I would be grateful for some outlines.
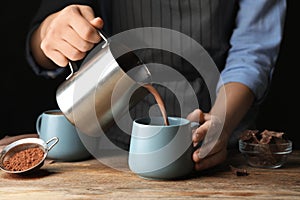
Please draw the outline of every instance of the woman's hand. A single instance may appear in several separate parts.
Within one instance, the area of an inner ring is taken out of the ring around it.
[[[101,38],[97,30],[102,28],[103,22],[101,18],[97,17],[95,19],[94,13],[91,7],[82,5],[70,5],[60,11],[49,16],[45,19],[34,33],[31,39],[31,43],[32,51],[36,61],[42,66],[46,68],[53,68],[53,62],[51,67],[50,59],[57,65],[62,67],[67,66],[69,60],[76,61],[84,58],[87,52],[92,49],[95,44],[100,42]]]
[[[208,113],[203,113],[200,109],[196,109],[186,117],[191,121],[199,122],[200,126],[193,131],[193,135],[192,139],[195,147],[200,143],[202,143],[199,148],[197,148],[193,154],[193,159],[195,163],[195,169],[199,171],[202,170],[207,169],[216,165],[220,164],[226,160],[227,152],[227,144],[228,140],[227,133],[224,133],[222,120],[219,118]]]
[[[248,111],[254,101],[255,96],[247,86],[237,82],[232,82],[226,84],[220,88],[215,102],[209,113],[204,113],[198,109],[195,110],[186,117],[191,121],[199,122],[200,126],[193,132],[193,140],[194,144],[202,143],[200,147],[193,153],[193,159],[196,164],[195,165],[196,170],[203,170],[220,164],[226,160],[227,154],[227,146],[229,138],[234,130]]]

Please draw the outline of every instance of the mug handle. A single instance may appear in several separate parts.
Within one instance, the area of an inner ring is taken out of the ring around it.
[[[41,124],[42,114],[38,116],[40,117],[37,118],[36,125],[36,130],[39,136],[40,134],[40,130]]]
[[[200,125],[200,123],[196,122],[191,122],[191,128],[194,129],[198,128]]]

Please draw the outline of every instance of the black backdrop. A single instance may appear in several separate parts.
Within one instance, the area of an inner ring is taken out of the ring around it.
[[[62,80],[48,80],[44,78],[36,76],[29,67],[25,59],[25,37],[28,30],[28,26],[38,7],[40,1],[36,0],[28,1],[4,1],[1,6],[1,54],[0,77],[1,104],[2,108],[0,126],[0,138],[7,134],[10,135],[35,132],[35,120],[40,113],[48,109],[57,108],[55,97],[55,93],[56,89]],[[296,127],[300,122],[296,121],[298,115],[297,111],[298,110],[296,95],[298,82],[295,71],[298,66],[297,61],[299,56],[296,53],[299,42],[296,37],[297,33],[297,23],[296,4],[296,0],[288,0],[288,10],[283,43],[276,68],[274,74],[273,84],[267,98],[263,104],[261,112],[258,118],[258,128],[262,130],[266,129],[285,132],[294,143],[294,148],[300,148],[300,133]]]

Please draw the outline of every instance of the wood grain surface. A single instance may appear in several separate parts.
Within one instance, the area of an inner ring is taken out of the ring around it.
[[[237,152],[231,152],[227,162],[215,168],[194,175],[189,178],[182,180],[165,181],[159,180],[150,180],[142,178],[132,173],[128,169],[120,170],[116,170],[108,167],[102,164],[96,159],[92,159],[79,162],[55,162],[47,161],[40,170],[31,175],[23,176],[8,174],[2,171],[0,173],[0,199],[40,199],[116,199],[211,199],[296,199],[300,199],[300,151],[294,151],[290,156],[287,163],[281,168],[275,169],[265,169],[253,168],[245,165],[243,157]],[[248,176],[238,176],[231,170],[230,166],[246,169],[249,174]]]

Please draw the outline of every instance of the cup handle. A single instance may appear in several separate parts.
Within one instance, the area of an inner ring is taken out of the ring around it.
[[[40,134],[40,130],[41,124],[42,114],[38,116],[40,117],[37,118],[36,125],[36,130],[39,136]]]
[[[191,128],[194,129],[198,128],[200,125],[198,122],[191,122]]]
[[[54,146],[55,145],[57,144],[59,140],[58,137],[54,137],[52,138],[46,142],[47,144],[47,145],[52,142],[54,142],[54,143],[50,145],[47,149],[49,152]]]

